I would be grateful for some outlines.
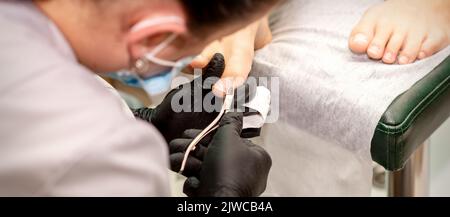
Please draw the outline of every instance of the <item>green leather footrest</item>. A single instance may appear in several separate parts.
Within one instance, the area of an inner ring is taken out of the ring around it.
[[[450,56],[447,59],[407,91],[395,99],[384,114],[379,122],[372,140],[371,151],[373,160],[380,164],[388,170],[393,171],[403,168],[406,162],[416,149],[420,145],[450,116]]]

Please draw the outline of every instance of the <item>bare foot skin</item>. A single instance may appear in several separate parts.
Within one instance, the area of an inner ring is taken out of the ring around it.
[[[272,35],[269,26],[267,16],[261,20],[252,24],[241,30],[218,41],[214,42],[204,49],[200,55],[196,57],[190,65],[194,68],[202,68],[207,65],[215,53],[221,53],[224,55],[226,63],[226,67],[221,79],[224,85],[226,79],[231,79],[235,88],[243,84],[247,78],[250,72],[255,51],[262,48],[272,41]],[[224,90],[223,85],[215,85],[213,91],[218,96],[223,96]]]
[[[349,41],[349,46],[352,51],[356,53],[366,53],[371,58],[377,60],[381,60],[385,63],[390,64],[397,62],[400,64],[408,64],[412,63],[417,59],[423,59],[432,55],[448,46],[450,42],[450,0],[388,0],[369,9],[364,15],[360,21],[352,31]]]

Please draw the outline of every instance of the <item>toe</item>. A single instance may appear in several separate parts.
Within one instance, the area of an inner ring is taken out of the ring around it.
[[[370,44],[369,48],[367,49],[367,53],[370,58],[375,59],[380,59],[382,58],[384,53],[385,53],[385,48],[388,42],[391,35],[392,31],[389,25],[388,25],[381,24],[377,26],[375,35],[373,39]]]
[[[399,55],[398,60],[399,64],[407,64],[412,63],[416,60],[419,55],[425,35],[421,33],[417,32],[410,32],[406,38],[404,42],[403,48]]]
[[[371,37],[367,35],[371,35],[371,33],[358,33],[350,39],[349,46],[351,50],[355,53],[362,54],[360,53],[365,53],[367,50],[369,42],[369,38],[371,38]]]
[[[423,59],[432,55],[445,48],[445,47],[449,45],[449,42],[446,36],[443,32],[439,32],[439,33],[430,34],[425,40],[422,46],[418,57],[419,59]]]
[[[374,31],[376,23],[374,18],[368,14],[365,14],[358,24],[353,29],[349,39],[349,47],[352,52],[361,54],[366,52],[368,48],[369,44],[372,39],[374,35]]]
[[[393,33],[386,47],[385,52],[382,59],[384,63],[391,64],[395,63],[396,59],[397,61],[397,56],[402,46],[405,39],[406,34],[402,31],[398,31]]]

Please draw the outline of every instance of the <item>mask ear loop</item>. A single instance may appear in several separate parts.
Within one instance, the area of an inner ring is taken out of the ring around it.
[[[159,53],[175,40],[178,34],[172,33],[169,37],[160,44],[149,53],[140,58],[135,62],[134,67],[136,69],[139,71],[144,71],[148,66],[148,61],[164,66],[169,67],[173,67],[177,64],[173,61],[169,61],[158,58],[155,56]],[[175,16],[169,16],[165,17],[151,19],[147,19],[138,23],[131,28],[131,32],[136,32],[149,27],[157,25],[163,23],[172,23],[183,24],[183,20],[179,17]]]
[[[164,49],[177,38],[177,34],[173,33],[165,40],[155,48],[152,52],[147,54],[140,58],[135,62],[134,67],[139,72],[145,72],[146,70],[149,66],[149,62],[163,66],[168,67],[174,67],[177,65],[176,62],[172,61],[164,60],[156,57],[156,55]]]
[[[168,67],[174,67],[176,66],[176,62],[172,61],[164,60],[157,57],[155,56],[159,53],[164,49],[170,45],[177,37],[177,34],[173,33],[170,36],[155,48],[153,49],[151,53],[146,54],[143,58],[144,58],[156,64]]]

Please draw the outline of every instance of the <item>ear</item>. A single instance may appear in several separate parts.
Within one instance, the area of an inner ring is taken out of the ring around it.
[[[186,34],[187,30],[186,21],[183,16],[171,15],[151,15],[153,16],[146,17],[137,22],[134,26],[131,27],[128,33],[127,41],[132,57],[136,59],[140,57],[155,47],[169,35],[174,33],[178,35]]]

